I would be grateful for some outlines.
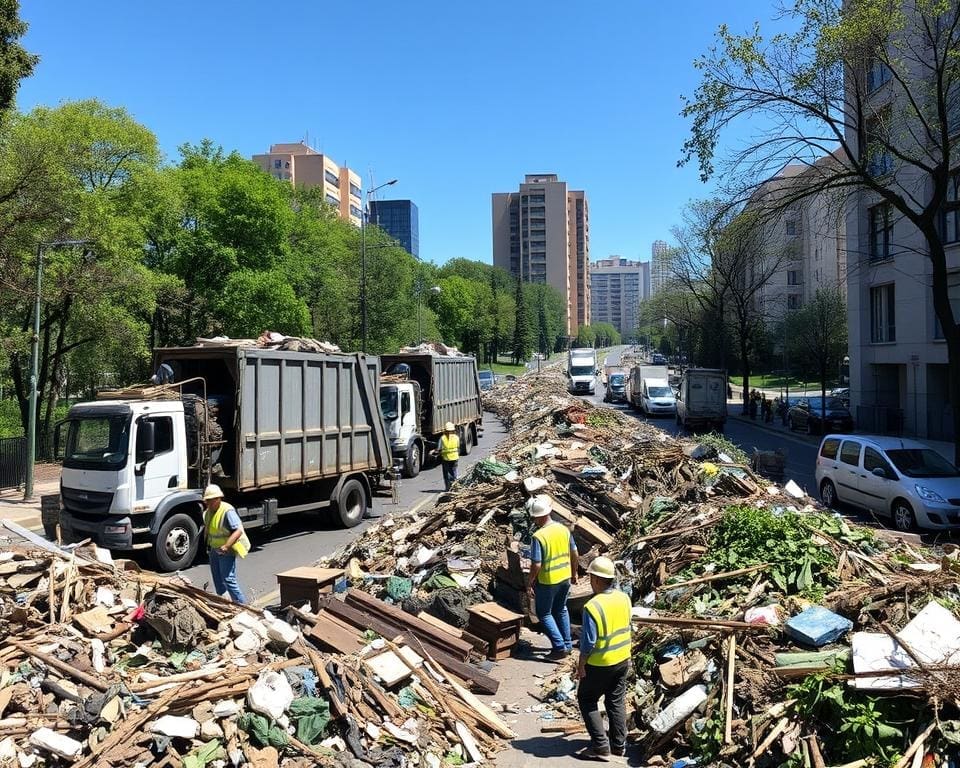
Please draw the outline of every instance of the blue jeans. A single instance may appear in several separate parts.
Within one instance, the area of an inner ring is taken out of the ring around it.
[[[231,554],[225,555],[216,550],[209,550],[209,563],[216,593],[221,596],[227,591],[234,603],[246,604],[246,599],[238,583],[236,573],[236,556]]]
[[[442,471],[446,491],[449,491],[458,478],[458,461],[442,461]]]
[[[547,585],[537,582],[534,591],[536,615],[551,642],[554,651],[572,650],[571,628],[567,606],[567,599],[570,587],[570,581],[566,580],[557,584]]]

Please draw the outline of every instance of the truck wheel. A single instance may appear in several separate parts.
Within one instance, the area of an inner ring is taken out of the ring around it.
[[[413,442],[408,449],[404,463],[403,474],[407,479],[415,478],[420,472],[422,461],[421,449],[419,443]]]
[[[195,558],[199,545],[199,532],[196,522],[188,514],[180,513],[171,516],[162,524],[155,538],[152,557],[158,569],[163,572],[169,572],[182,570],[190,566]]]
[[[344,527],[349,528],[357,526],[363,518],[367,510],[367,502],[365,490],[359,480],[351,479],[343,483],[335,505],[340,521]]]
[[[467,425],[464,430],[463,438],[461,442],[461,455],[469,455],[472,451],[474,443],[473,431],[471,425]]]

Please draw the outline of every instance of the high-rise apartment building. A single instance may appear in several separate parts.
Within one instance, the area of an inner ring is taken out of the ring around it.
[[[627,337],[634,335],[638,324],[640,302],[649,298],[649,262],[632,261],[617,255],[591,263],[590,271],[591,291],[591,322],[606,322],[612,324],[622,336]]]
[[[252,159],[266,172],[281,180],[287,180],[294,186],[308,188],[323,187],[325,201],[336,207],[341,218],[359,226],[361,222],[362,190],[360,176],[345,166],[341,166],[322,153],[318,152],[303,142],[272,144],[269,153],[254,155]]]
[[[411,200],[370,200],[369,205],[369,213],[368,222],[377,226],[400,243],[403,248],[414,257],[419,258],[418,208]]]
[[[517,192],[493,193],[492,198],[493,259],[495,265],[526,281],[551,285],[567,298],[566,333],[576,337],[579,325],[587,325],[591,322],[590,307],[589,216],[586,192],[569,190],[567,183],[559,180],[557,174],[528,174]]]
[[[653,295],[662,291],[670,280],[670,262],[673,252],[673,248],[663,240],[657,240],[652,243],[650,267],[650,294]]]

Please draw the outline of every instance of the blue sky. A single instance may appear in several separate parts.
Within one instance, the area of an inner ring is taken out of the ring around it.
[[[22,15],[31,26],[24,45],[42,58],[32,78],[22,83],[18,100],[21,109],[91,96],[126,109],[157,134],[168,159],[176,159],[176,146],[208,137],[249,157],[276,142],[304,140],[361,173],[366,185],[399,178],[390,196],[413,199],[420,208],[421,257],[439,263],[456,256],[491,261],[490,194],[515,189],[525,173],[553,172],[589,196],[592,260],[614,254],[648,259],[653,239],[667,238],[686,201],[706,194],[694,168],[675,168],[688,127],[679,116],[682,95],[692,94],[697,82],[692,60],[709,46],[722,21],[739,33],[774,13],[770,0],[690,0],[682,4],[635,0],[599,2],[488,0],[481,2],[328,2],[293,0],[278,5],[250,0],[165,0],[158,2],[87,0],[22,0]]]

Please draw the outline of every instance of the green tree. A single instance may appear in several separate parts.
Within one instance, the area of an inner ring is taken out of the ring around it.
[[[262,331],[269,330],[288,335],[303,335],[310,332],[310,313],[304,301],[296,295],[285,275],[278,271],[238,270],[227,277],[223,288],[216,301],[217,317],[222,324],[224,333],[235,338],[256,338]]]
[[[530,353],[531,344],[528,311],[524,293],[524,285],[518,276],[516,280],[514,295],[515,307],[515,317],[512,354],[514,364],[518,365],[526,361]]]
[[[847,349],[846,301],[840,286],[829,286],[817,289],[813,298],[786,318],[791,359],[799,362],[804,370],[817,372],[825,404],[828,383],[837,373]]]
[[[14,104],[17,91],[21,80],[31,75],[39,59],[36,55],[29,53],[20,45],[19,41],[27,31],[28,25],[19,18],[19,0],[0,0],[0,114],[8,111]]]
[[[960,81],[960,4],[938,0],[893,3],[886,0],[798,0],[785,11],[792,31],[764,37],[758,26],[747,35],[735,35],[724,25],[717,32],[717,43],[695,63],[702,80],[682,113],[691,120],[691,135],[684,144],[681,163],[696,161],[704,181],[714,175],[718,149],[727,132],[736,134],[735,148],[722,154],[724,179],[737,199],[745,199],[789,160],[816,168],[780,198],[781,209],[812,195],[835,195],[842,206],[852,194],[888,206],[895,231],[917,234],[930,267],[933,304],[948,350],[950,399],[953,411],[956,461],[960,462],[960,320],[951,304],[945,230],[940,217],[954,194],[952,177],[958,152],[957,118]],[[816,163],[831,152],[837,163]],[[881,109],[873,91],[883,85]],[[891,257],[899,250],[894,242]]]

